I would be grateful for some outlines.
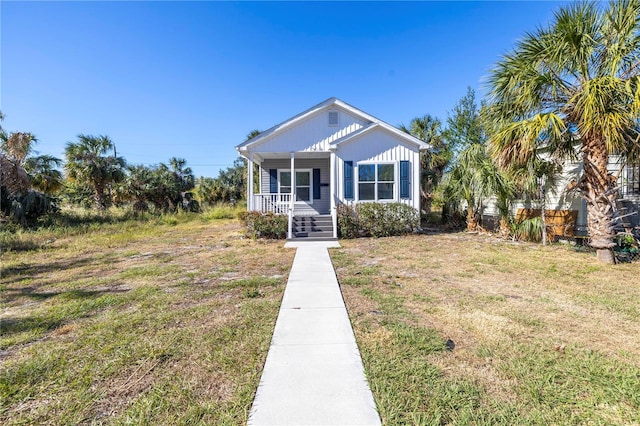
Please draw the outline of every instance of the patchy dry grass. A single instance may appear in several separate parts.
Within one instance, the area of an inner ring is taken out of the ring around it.
[[[244,424],[256,389],[294,252],[282,248],[283,243],[245,240],[238,222],[207,216],[181,215],[140,221],[122,220],[8,236],[9,248],[1,256],[2,307],[0,337],[0,423],[7,424]],[[592,256],[566,247],[507,243],[485,236],[458,234],[342,241],[344,247],[331,252],[377,404],[385,425],[428,424],[640,424],[640,294],[637,264],[599,265]]]
[[[490,236],[459,234],[444,234],[343,241],[343,248],[331,251],[376,402],[385,425],[432,424],[640,424],[640,284],[638,264],[610,266],[598,264],[592,255],[578,252],[567,246],[542,247],[538,245],[502,242]]]
[[[129,220],[22,234],[11,242],[15,250],[5,250],[0,259],[2,299],[0,347],[0,424],[246,424],[249,407],[259,380],[294,251],[282,249],[283,242],[252,241],[241,237],[243,231],[236,221],[189,215],[138,221]]]

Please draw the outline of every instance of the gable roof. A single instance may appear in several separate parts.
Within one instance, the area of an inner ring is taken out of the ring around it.
[[[352,134],[332,142],[330,146],[335,147],[342,143],[352,139],[374,128],[383,128],[404,140],[416,146],[421,150],[425,150],[431,147],[428,144],[417,138],[357,108],[356,108],[337,98],[332,97],[296,115],[285,121],[278,124],[250,139],[236,146],[236,150],[241,151],[247,151],[250,146],[263,142],[284,132],[288,129],[312,116],[333,108],[338,107],[369,123],[369,124]]]

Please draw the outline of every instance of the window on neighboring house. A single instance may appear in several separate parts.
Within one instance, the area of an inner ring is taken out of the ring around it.
[[[640,163],[631,163],[626,166],[625,175],[626,179],[622,186],[624,190],[624,195],[640,195]]]
[[[296,170],[296,201],[304,201],[311,202],[311,190],[312,186],[311,177],[311,171],[307,170],[302,171]],[[284,194],[291,193],[291,172],[288,170],[279,170],[279,193]]]
[[[390,200],[394,200],[395,174],[395,164],[358,164],[358,199],[366,201]]]

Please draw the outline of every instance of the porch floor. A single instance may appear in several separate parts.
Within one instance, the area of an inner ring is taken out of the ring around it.
[[[364,371],[360,355],[327,248],[337,242],[292,242],[287,244],[298,247],[285,291],[265,365],[247,425],[380,425],[381,423]]]

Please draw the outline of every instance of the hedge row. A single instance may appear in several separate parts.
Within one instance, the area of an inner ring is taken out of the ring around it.
[[[355,207],[342,204],[338,206],[338,233],[340,238],[352,238],[372,236],[373,237],[381,237],[402,235],[415,232],[419,229],[420,223],[419,211],[407,205],[400,203],[373,203],[364,203],[356,204]]]

